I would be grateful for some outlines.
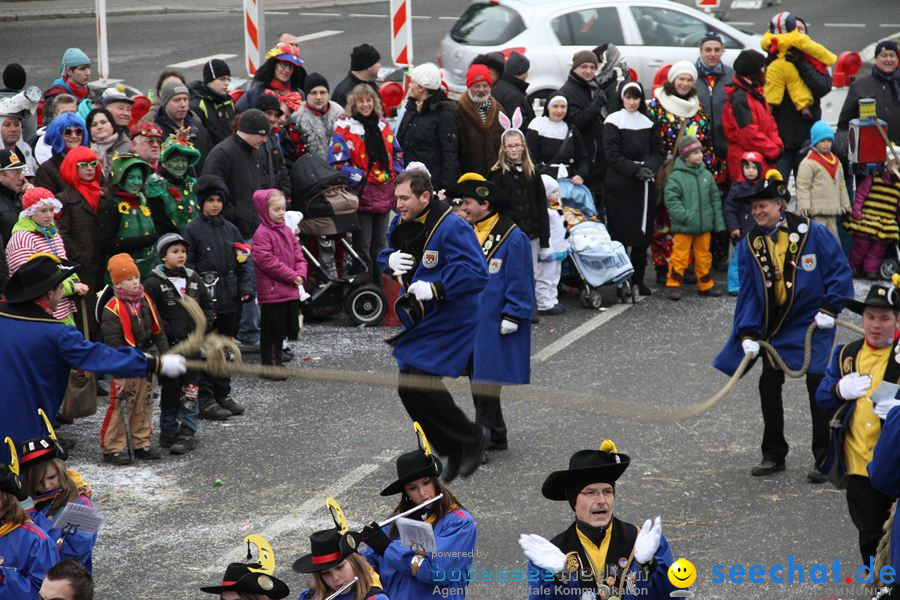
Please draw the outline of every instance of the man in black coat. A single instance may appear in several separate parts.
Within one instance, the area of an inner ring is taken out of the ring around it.
[[[164,142],[169,136],[185,128],[189,129],[188,139],[201,154],[200,160],[191,169],[195,176],[202,172],[203,162],[212,148],[209,135],[198,119],[191,113],[189,91],[187,86],[177,81],[170,81],[163,85],[160,92],[160,107],[156,115],[155,122],[162,130]]]
[[[232,134],[231,122],[235,114],[234,103],[226,91],[231,80],[231,74],[229,66],[222,59],[213,59],[204,64],[202,81],[194,81],[189,85],[190,97],[190,109],[199,119],[208,132],[211,145],[215,146]]]
[[[530,67],[530,61],[523,55],[514,51],[509,54],[502,76],[492,89],[492,94],[506,110],[507,114],[510,118],[517,108],[521,110],[523,120],[520,129],[523,133],[527,130],[528,125],[535,115],[532,107],[527,97],[528,82],[526,81]]]
[[[347,75],[334,89],[331,99],[342,107],[346,106],[347,97],[354,87],[360,84],[370,85],[378,95],[378,89],[375,83],[381,65],[379,52],[371,45],[365,43],[354,47],[351,56],[351,67]]]
[[[602,143],[603,111],[607,103],[607,95],[598,87],[594,80],[599,64],[596,54],[588,50],[584,50],[575,53],[567,81],[563,85],[559,91],[568,99],[568,111],[565,120],[580,132],[591,164],[591,179],[588,184],[597,199],[601,198],[600,184],[602,177],[600,166],[604,161]]]
[[[869,76],[860,77],[852,83],[840,113],[837,130],[846,132],[850,120],[859,117],[858,104],[860,98],[873,98],[876,102],[876,113],[879,118],[886,121],[888,138],[895,141],[900,140],[900,70],[898,70],[898,44],[892,40],[882,40],[876,46],[873,68]]]
[[[0,149],[0,237],[7,242],[10,238],[12,228],[18,220],[21,209],[21,195],[27,184],[24,174],[26,163],[20,160],[17,154],[5,149]]]

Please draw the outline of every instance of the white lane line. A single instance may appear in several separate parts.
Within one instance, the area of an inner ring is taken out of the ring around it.
[[[291,14],[289,12],[269,11],[265,11],[265,15],[270,15],[283,16]]]
[[[547,346],[533,356],[532,360],[536,362],[543,362],[564,349],[568,346],[610,320],[619,315],[633,306],[631,303],[625,304],[618,304],[597,315]]]
[[[326,498],[330,496],[338,497],[357,484],[381,466],[380,464],[362,464],[340,478],[331,486],[320,493],[314,494],[297,508],[275,521],[263,527],[259,534],[269,540],[273,540],[287,533],[301,528],[303,524],[315,515],[323,513]],[[214,563],[213,569],[221,569],[221,564],[227,564],[246,553],[247,549],[246,544],[242,544],[227,553],[219,560]]]
[[[727,21],[728,24],[734,26],[750,27],[754,27],[756,23],[752,22],[732,21]]]
[[[167,65],[168,68],[183,69],[194,67],[202,65],[211,60],[216,59],[224,60],[236,57],[238,55],[230,54],[217,54],[195,59]]]
[[[324,30],[322,31],[295,37],[297,42],[303,42],[336,35],[343,33],[343,30]]]
[[[438,16],[437,19],[442,20],[451,20],[455,21],[458,20],[459,17],[442,16]]]
[[[824,27],[845,28],[865,28],[867,24],[857,23],[824,23]]]
[[[337,13],[327,12],[323,13],[311,12],[300,12],[299,15],[302,16],[313,16],[334,17],[338,17],[342,16],[342,13]]]
[[[349,13],[347,16],[357,18],[388,18],[388,14],[380,14],[358,13]]]
[[[879,25],[879,27],[886,28],[900,28],[900,24],[883,23]]]
[[[425,20],[429,20],[433,18],[430,16],[413,15],[412,18],[413,19]]]

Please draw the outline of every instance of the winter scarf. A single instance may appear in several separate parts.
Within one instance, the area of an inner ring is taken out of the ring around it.
[[[87,98],[89,90],[86,86],[80,85],[73,82],[64,77],[58,77],[51,85],[52,88],[58,86],[67,89],[79,102]]]
[[[288,85],[284,84],[276,79],[273,78],[269,83],[268,87],[272,90],[276,91],[280,95],[286,95],[292,93],[294,90]]]
[[[90,148],[96,153],[98,161],[102,167],[102,171],[104,175],[108,175],[111,170],[111,158],[108,154],[109,149],[115,144],[118,139],[118,133],[114,133],[110,137],[104,140],[92,139]]]
[[[75,188],[96,214],[98,209],[101,191],[99,183],[102,174],[100,169],[96,169],[94,180],[89,182],[82,181],[78,175],[77,162],[88,162],[99,159],[96,153],[87,147],[79,146],[68,152],[60,168],[61,178],[69,185]]]
[[[887,74],[881,71],[876,67],[873,66],[872,73],[873,78],[881,83],[890,85],[895,102],[900,102],[900,68],[895,69],[891,74]]]
[[[628,67],[623,56],[617,47],[613,44],[609,43],[599,60],[599,68],[595,80],[601,87],[606,85],[610,81],[614,79],[622,79],[628,71]]]
[[[45,238],[52,253],[56,255],[50,239],[58,234],[58,229],[53,222],[47,227],[43,227],[37,223],[30,217],[20,217],[11,230],[11,234],[20,231],[28,231],[41,235]]]
[[[724,75],[724,65],[721,61],[716,67],[708,67],[701,58],[698,58],[695,63],[698,72],[698,76],[701,78],[711,77],[710,76],[717,78]]]
[[[836,176],[839,161],[836,155],[830,152],[826,155],[823,155],[814,149],[808,153],[807,158],[821,165],[831,177],[833,181]]]
[[[144,297],[144,291],[143,286],[139,287],[136,291],[132,292],[127,291],[119,286],[113,286],[115,296],[124,304],[130,315],[137,316],[140,314],[141,305]]]
[[[366,117],[354,112],[352,117],[362,124],[364,128],[364,139],[369,169],[377,163],[386,170],[390,170],[391,160],[387,153],[379,125],[380,123],[380,117],[373,111],[370,115]]]
[[[490,109],[490,98],[488,100],[482,103],[475,103],[473,100],[473,103],[480,116],[482,121],[482,125],[487,126],[487,120]]]
[[[662,87],[654,91],[654,95],[657,99],[664,110],[678,117],[685,118],[691,118],[697,113],[700,108],[700,100],[696,94],[688,98],[682,98],[678,96],[667,94]]]

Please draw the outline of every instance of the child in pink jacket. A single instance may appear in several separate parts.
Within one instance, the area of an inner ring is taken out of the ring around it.
[[[261,334],[260,343],[262,364],[282,366],[282,342],[284,338],[296,340],[299,332],[299,288],[305,281],[307,274],[307,264],[296,236],[285,224],[286,200],[282,193],[274,189],[260,189],[253,194],[253,202],[261,222],[253,237],[252,253],[257,282],[257,296],[261,311]],[[272,379],[283,379],[279,377],[268,377]]]

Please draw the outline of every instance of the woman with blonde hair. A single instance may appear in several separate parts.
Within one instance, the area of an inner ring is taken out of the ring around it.
[[[310,574],[308,588],[301,593],[299,600],[325,600],[340,590],[344,590],[334,600],[390,600],[380,587],[380,580],[370,564],[352,549],[346,534],[336,527],[330,529],[314,532],[310,537],[311,552],[294,562],[293,569],[298,572]]]

